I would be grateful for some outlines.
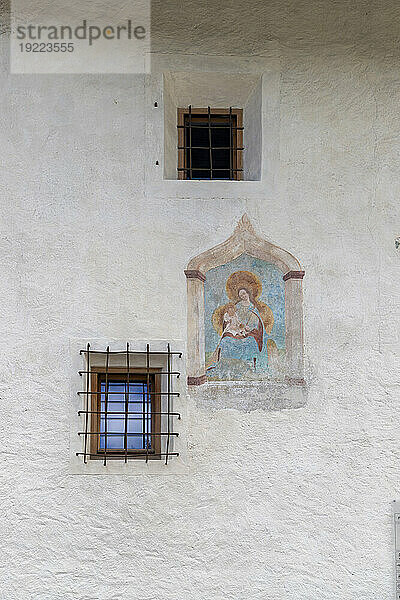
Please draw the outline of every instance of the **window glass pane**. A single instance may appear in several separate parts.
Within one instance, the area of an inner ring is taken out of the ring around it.
[[[230,147],[231,143],[230,142],[230,130],[227,124],[227,126],[219,128],[215,127],[211,129],[211,135],[212,147]],[[228,162],[229,160],[229,153],[228,155]]]
[[[229,149],[234,145],[235,135],[235,131],[231,131],[229,124],[229,117],[223,116],[211,116],[211,128],[209,128],[208,116],[204,116],[192,115],[191,120],[187,114],[185,120],[186,127],[185,132],[186,158],[186,167],[191,168],[186,174],[186,178],[199,179],[229,179],[235,176],[230,170],[233,166],[233,151]],[[232,115],[232,126],[236,126],[236,116]]]
[[[107,413],[107,450],[125,450],[125,433],[127,433],[127,450],[140,449],[151,448],[151,436],[147,435],[151,430],[151,399],[147,397],[147,382],[135,382],[129,383],[129,394],[128,390],[128,384],[124,382],[108,381]],[[105,382],[101,382],[101,405],[100,426],[100,449],[105,449],[105,423],[106,387]],[[128,415],[125,414],[125,403],[128,399]]]

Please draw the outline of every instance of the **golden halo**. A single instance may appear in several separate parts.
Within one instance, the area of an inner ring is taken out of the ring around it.
[[[246,289],[250,294],[251,298],[253,301],[258,299],[262,292],[262,284],[258,277],[254,273],[247,271],[237,271],[230,275],[226,283],[226,292],[228,297],[231,301],[236,302],[239,300],[238,292],[242,289]]]

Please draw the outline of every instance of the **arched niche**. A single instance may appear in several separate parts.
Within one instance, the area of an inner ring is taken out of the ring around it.
[[[207,382],[205,358],[205,316],[204,287],[208,271],[215,268],[228,263],[245,254],[275,266],[280,270],[284,282],[285,300],[285,376],[286,382],[298,385],[304,383],[303,321],[302,290],[302,280],[305,274],[298,260],[289,252],[263,239],[257,235],[248,217],[244,215],[239,222],[233,234],[224,242],[200,254],[189,262],[185,271],[187,282],[188,320],[187,370],[188,376],[188,386],[199,386]]]

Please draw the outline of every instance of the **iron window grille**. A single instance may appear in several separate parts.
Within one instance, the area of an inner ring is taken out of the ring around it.
[[[178,108],[178,179],[216,179],[243,180],[243,109],[231,108],[227,109],[195,108],[190,107],[186,108]]]
[[[86,357],[86,368],[78,372],[85,382],[85,389],[77,392],[83,401],[83,408],[77,412],[82,421],[83,429],[77,433],[83,438],[83,451],[75,453],[86,463],[88,459],[101,459],[106,466],[108,459],[123,459],[125,463],[130,459],[159,460],[164,458],[167,465],[170,457],[179,456],[179,452],[173,451],[173,441],[179,434],[173,430],[173,420],[182,418],[179,412],[173,412],[173,399],[179,396],[179,392],[173,392],[173,377],[179,378],[180,372],[172,370],[172,357],[176,355],[181,358],[181,352],[171,352],[169,343],[165,352],[151,352],[148,344],[145,352],[130,352],[128,343],[125,351],[111,352],[108,346],[105,352],[92,350],[88,343],[86,349],[79,352]],[[145,368],[132,365],[132,356],[145,358]],[[122,358],[123,366],[110,366],[110,358],[116,355]],[[156,355],[158,364],[161,355],[166,362],[165,370],[153,362]],[[98,366],[99,358],[103,364]]]

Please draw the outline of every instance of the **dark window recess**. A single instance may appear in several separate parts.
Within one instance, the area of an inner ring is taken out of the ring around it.
[[[173,411],[173,399],[180,394],[173,391],[172,378],[179,377],[180,373],[172,370],[172,356],[177,355],[181,358],[181,353],[171,352],[169,344],[165,352],[151,352],[148,344],[146,352],[130,352],[128,343],[125,351],[111,353],[108,347],[105,352],[93,351],[88,344],[86,349],[80,352],[86,356],[86,369],[78,373],[85,379],[85,390],[77,392],[83,399],[83,408],[77,413],[82,419],[83,428],[77,434],[83,437],[83,452],[76,453],[87,463],[87,459],[101,459],[106,464],[108,459],[122,459],[126,462],[131,459],[140,459],[151,460],[165,458],[166,465],[170,456],[178,456],[178,452],[172,450],[172,440],[179,434],[173,431],[172,423],[174,418],[180,419],[180,414]],[[145,368],[132,366],[132,357],[144,356]],[[158,366],[162,355],[166,363],[166,370],[152,364],[154,356]],[[118,367],[110,366],[111,355],[119,355]]]
[[[242,162],[243,142],[242,109],[194,109],[190,105],[188,109],[178,109],[178,178],[183,179],[220,179],[237,180],[242,179],[243,167]]]

